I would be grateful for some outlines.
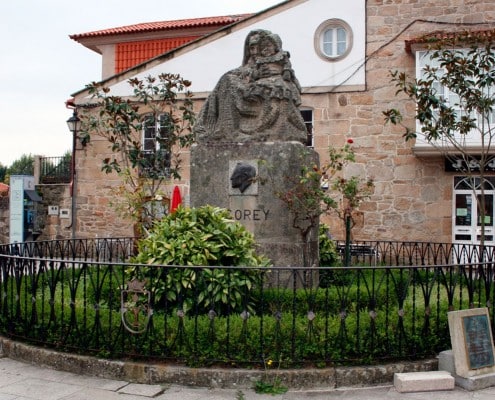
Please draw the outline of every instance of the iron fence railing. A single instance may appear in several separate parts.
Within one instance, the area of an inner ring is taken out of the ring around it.
[[[135,241],[131,239],[77,240],[36,242],[0,246],[0,332],[10,337],[60,349],[110,357],[146,358],[178,361],[193,365],[227,364],[232,365],[263,365],[268,359],[283,367],[368,363],[430,357],[450,347],[447,311],[488,306],[493,327],[495,253],[492,247],[484,247],[482,257],[477,246],[427,243],[363,242],[351,244],[352,267],[299,268],[183,267],[133,264],[130,260],[135,251]]]
[[[69,183],[71,179],[71,158],[66,156],[61,157],[40,157],[40,183],[45,184],[54,184]]]

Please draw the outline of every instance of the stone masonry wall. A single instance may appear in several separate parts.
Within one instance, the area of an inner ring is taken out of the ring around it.
[[[76,183],[77,205],[77,237],[82,238],[131,236],[133,231],[131,222],[121,218],[112,204],[116,205],[119,201],[114,192],[122,180],[115,174],[107,174],[101,171],[102,162],[105,157],[110,156],[107,142],[94,136],[90,144],[85,148],[76,152],[76,163],[77,179]]]
[[[93,136],[90,143],[84,149],[78,149],[76,153],[76,168],[77,174],[76,181],[77,211],[76,215],[77,227],[76,234],[77,238],[114,237],[126,237],[134,235],[134,225],[132,220],[124,216],[120,210],[126,204],[126,193],[132,191],[130,187],[123,190],[123,179],[114,172],[107,174],[101,170],[104,158],[116,156],[109,149],[109,143],[100,137]],[[189,152],[182,154],[182,165],[181,174],[188,180],[176,180],[172,182],[166,182],[161,190],[166,197],[170,198],[174,185],[179,186],[183,199],[183,203],[187,203],[189,194]]]
[[[72,231],[70,214],[66,217],[61,216],[60,210],[71,210],[70,184],[61,184],[57,185],[38,185],[37,188],[43,200],[37,206],[37,225],[40,229],[41,233],[37,240],[70,239]],[[57,206],[59,210],[59,215],[49,215],[48,210],[48,206]]]

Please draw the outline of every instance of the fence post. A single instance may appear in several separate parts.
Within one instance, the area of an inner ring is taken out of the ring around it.
[[[37,185],[40,183],[41,171],[41,162],[42,156],[38,155],[34,155],[33,162],[34,163],[33,168],[34,184]]]

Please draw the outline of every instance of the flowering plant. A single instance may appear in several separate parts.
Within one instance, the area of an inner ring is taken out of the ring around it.
[[[264,371],[264,375],[263,379],[256,381],[254,387],[255,392],[259,394],[273,394],[271,395],[279,394],[283,394],[287,392],[288,388],[282,384],[280,377],[275,374],[268,374],[268,370],[274,365],[274,361],[271,359],[266,360],[263,356]],[[281,358],[278,362],[277,369],[279,369],[282,361]]]
[[[328,180],[329,188],[334,192],[329,195],[337,197],[332,208],[338,215],[343,220],[347,223],[348,218],[353,225],[353,214],[359,207],[362,202],[370,197],[374,190],[374,183],[372,178],[364,179],[359,176],[352,176],[346,179],[343,175],[343,171],[346,165],[355,161],[355,153],[351,146],[355,142],[350,137],[341,149],[329,148],[329,161],[321,168],[323,176]]]
[[[355,162],[355,154],[352,148],[353,140],[349,138],[341,149],[330,146],[328,150],[328,161],[321,166],[315,164],[310,167],[304,168],[300,176],[289,178],[293,180],[291,190],[278,193],[279,198],[286,203],[289,209],[295,216],[293,226],[301,230],[303,237],[308,234],[311,228],[317,226],[320,215],[335,212],[345,222],[346,234],[346,241],[353,225],[353,215],[362,202],[370,197],[374,189],[373,178],[364,179],[359,176],[344,177],[344,169],[350,163]]]

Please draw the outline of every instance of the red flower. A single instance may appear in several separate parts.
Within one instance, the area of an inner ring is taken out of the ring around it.
[[[354,143],[353,139],[349,138],[348,140],[347,138],[347,143],[349,144],[353,144]]]

